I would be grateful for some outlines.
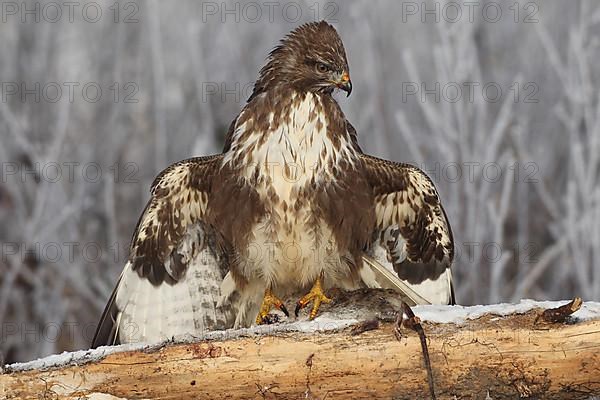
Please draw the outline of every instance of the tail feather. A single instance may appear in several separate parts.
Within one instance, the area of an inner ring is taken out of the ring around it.
[[[392,269],[393,266],[387,267],[385,262],[376,257],[363,254],[363,261],[373,272],[377,281],[381,287],[393,289],[404,295],[408,304],[410,305],[437,304],[455,304],[454,293],[450,268],[446,269],[436,280],[426,280],[419,284],[412,284],[400,279]]]
[[[375,274],[376,279],[382,288],[386,288],[393,289],[407,297],[409,301],[410,305],[425,304],[430,304],[430,302],[412,289],[410,285],[401,280],[392,272],[386,267],[382,265],[377,261],[369,256],[363,255],[363,260],[371,269]]]
[[[110,297],[104,310],[92,341],[91,347],[96,348],[103,345],[112,345],[121,344],[118,340],[118,330],[120,323],[120,319],[121,315],[119,310],[116,305],[116,296],[123,277],[123,272],[118,280],[117,284]]]

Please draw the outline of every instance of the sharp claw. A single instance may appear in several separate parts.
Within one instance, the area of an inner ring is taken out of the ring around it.
[[[285,304],[282,303],[279,307],[280,310],[284,313],[286,317],[289,317],[289,313],[285,305]]]
[[[298,302],[295,308],[295,316],[298,317],[299,315],[300,310],[305,306],[300,302]]]
[[[298,301],[295,310],[295,314],[297,318],[300,310],[305,307],[312,302],[313,304],[311,311],[309,315],[309,319],[312,320],[317,316],[320,307],[322,303],[331,303],[332,300],[323,293],[320,279],[315,282],[315,284],[309,293],[303,297]]]
[[[269,313],[273,308],[277,308],[283,312],[289,318],[289,313],[285,306],[283,302],[273,294],[269,287],[265,292],[260,310],[256,318],[256,324],[260,325],[264,323],[270,323],[279,321],[279,319],[270,317]]]

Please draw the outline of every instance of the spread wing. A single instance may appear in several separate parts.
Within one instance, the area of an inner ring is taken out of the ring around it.
[[[214,175],[218,169],[222,156],[216,155],[183,160],[170,166],[159,174],[154,180],[151,190],[151,198],[138,222],[132,241],[130,253],[130,259],[132,263],[132,270],[137,271],[139,276],[147,278],[154,286],[165,282],[172,284],[179,280],[185,271],[187,261],[180,252],[174,251],[180,244],[189,226],[201,221],[206,211]]]
[[[375,199],[376,228],[374,241],[365,258],[366,264],[370,266],[378,276],[385,276],[388,271],[395,271],[401,282],[394,285],[397,289],[406,286],[417,294],[409,296],[415,304],[454,304],[454,296],[450,269],[454,254],[454,245],[451,229],[433,182],[419,169],[411,165],[397,163],[362,154],[362,159],[367,177],[372,187]]]
[[[229,317],[227,310],[216,307],[219,297],[219,287],[227,271],[227,261],[219,243],[220,238],[217,232],[203,221],[212,188],[222,155],[188,159],[174,164],[159,174],[152,185],[151,198],[139,220],[132,239],[129,259],[120,277],[98,326],[92,347],[104,345],[138,341],[149,342],[163,340],[175,335],[192,334],[224,324]]]

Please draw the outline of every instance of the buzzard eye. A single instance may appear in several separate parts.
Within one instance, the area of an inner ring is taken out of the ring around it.
[[[318,62],[316,65],[316,68],[318,72],[323,73],[328,72],[330,69],[326,64]]]

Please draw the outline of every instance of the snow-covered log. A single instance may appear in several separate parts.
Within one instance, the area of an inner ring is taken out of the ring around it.
[[[336,301],[314,321],[299,321],[234,331],[211,332],[199,338],[185,338],[179,343],[166,343],[159,345],[128,345],[62,354],[24,364],[7,365],[0,377],[0,398],[53,398],[95,399],[127,398],[262,399],[319,399],[428,398],[430,394],[419,336],[406,327],[396,334],[399,299],[388,291],[335,292]],[[563,322],[556,323],[572,312],[543,312],[567,303],[523,301],[518,304],[467,307],[453,306],[419,306],[413,308],[426,334],[437,398],[547,398],[560,399],[586,398],[600,394],[600,303],[586,303]]]

